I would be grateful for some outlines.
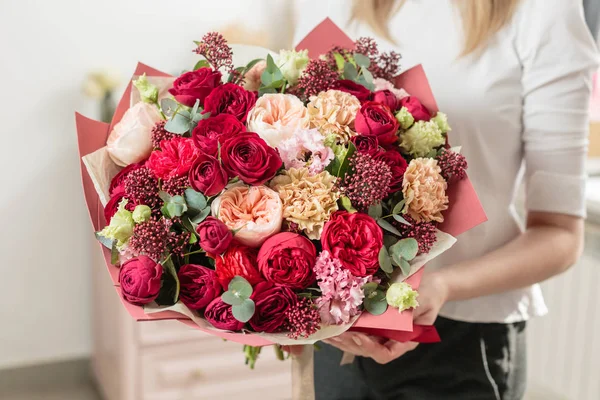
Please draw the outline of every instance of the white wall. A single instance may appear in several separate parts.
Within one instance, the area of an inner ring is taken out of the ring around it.
[[[207,31],[235,21],[245,21],[245,29],[281,26],[274,21],[279,12],[261,1],[227,0],[112,0],[92,1],[70,0],[27,0],[13,1],[1,0],[0,5],[0,86],[3,90],[0,96],[0,209],[2,220],[0,241],[0,368],[50,360],[88,355],[90,350],[90,258],[92,229],[88,219],[81,187],[74,121],[74,110],[95,117],[95,104],[83,97],[79,87],[87,71],[104,67],[114,67],[124,78],[131,75],[138,60],[167,72],[175,72],[193,66],[192,41]]]

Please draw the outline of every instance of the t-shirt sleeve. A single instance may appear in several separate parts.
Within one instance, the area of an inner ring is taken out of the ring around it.
[[[517,48],[522,63],[523,111],[523,132],[522,136],[525,168],[526,206],[529,211],[553,212],[585,217],[585,161],[587,153],[589,126],[589,105],[592,83],[592,76],[598,67],[598,55],[596,45],[585,23],[581,1],[565,0],[536,1],[532,0],[521,10]]]

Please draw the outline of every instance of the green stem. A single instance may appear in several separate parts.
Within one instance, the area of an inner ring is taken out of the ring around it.
[[[386,218],[393,217],[394,214],[388,214],[388,215],[380,217],[380,219],[384,219]]]
[[[191,252],[183,254],[184,257],[187,256],[195,254],[204,253],[205,251],[201,249],[199,250],[198,250]]]
[[[275,353],[278,360],[283,361],[285,358],[284,352],[283,351],[281,345],[275,345],[274,348]]]

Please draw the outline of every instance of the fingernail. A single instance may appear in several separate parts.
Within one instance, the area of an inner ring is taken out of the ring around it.
[[[359,337],[355,336],[352,336],[352,340],[354,341],[357,346],[361,346],[362,342]]]

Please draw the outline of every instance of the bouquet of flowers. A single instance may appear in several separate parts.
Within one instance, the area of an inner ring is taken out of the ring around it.
[[[110,126],[77,117],[88,206],[114,282],[129,311],[139,319],[184,318],[199,329],[249,345],[313,343],[351,329],[377,329],[379,334],[402,340],[438,340],[434,330],[416,332],[409,309],[418,306],[418,282],[424,263],[451,247],[455,239],[449,234],[471,227],[485,218],[466,178],[466,159],[446,141],[450,128],[445,114],[437,111],[432,98],[422,99],[406,85],[398,85],[400,54],[380,52],[373,39],[342,40],[317,54],[301,48],[276,54],[263,49],[229,46],[219,33],[209,33],[194,45],[200,61],[175,79],[141,65]],[[466,198],[474,218],[469,225],[444,234],[440,228],[454,202]],[[451,197],[452,187],[466,187],[461,198]],[[246,347],[246,354],[252,364],[257,353],[253,347]],[[325,37],[317,31],[312,37]]]

